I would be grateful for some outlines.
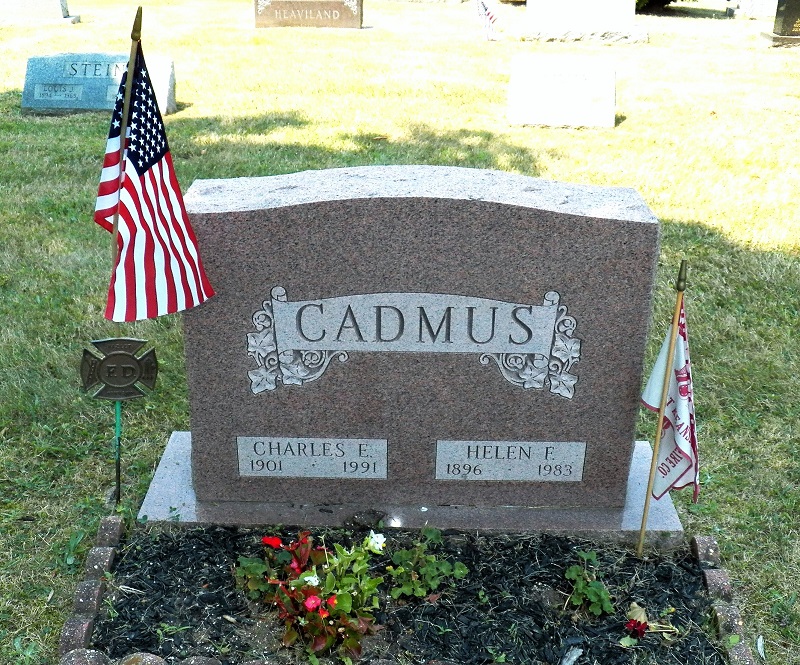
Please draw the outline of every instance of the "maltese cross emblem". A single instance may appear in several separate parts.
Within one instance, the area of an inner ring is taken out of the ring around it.
[[[97,351],[84,349],[80,371],[84,391],[90,391],[101,386],[92,396],[99,399],[122,400],[138,398],[147,395],[145,390],[154,391],[158,367],[154,348],[138,356],[135,354],[147,344],[146,340],[127,338],[113,338],[91,341]]]

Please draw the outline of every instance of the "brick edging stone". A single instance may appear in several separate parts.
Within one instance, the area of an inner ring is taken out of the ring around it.
[[[59,665],[112,665],[108,655],[89,648],[95,621],[100,610],[105,590],[105,575],[111,571],[124,530],[122,517],[110,516],[101,519],[95,545],[87,554],[84,580],[76,588],[72,613],[65,622],[58,646]],[[700,565],[705,588],[713,602],[712,608],[714,623],[718,636],[723,642],[731,636],[738,636],[741,640],[726,649],[730,665],[757,665],[752,653],[744,640],[743,620],[737,607],[733,603],[733,585],[727,572],[721,566],[719,547],[715,539],[708,536],[694,536],[690,541],[691,553]],[[167,665],[164,659],[148,653],[134,653],[116,661],[113,665]],[[194,656],[182,661],[180,665],[222,665],[216,658]],[[242,665],[267,665],[265,661],[255,660]],[[397,665],[394,661],[380,660],[376,665]],[[437,661],[432,661],[427,665],[434,665]]]
[[[739,637],[739,642],[726,648],[729,665],[757,665],[751,650],[744,640],[743,620],[739,610],[733,603],[733,586],[727,571],[721,567],[719,548],[715,538],[707,536],[695,536],[690,541],[691,552],[701,567],[704,584],[708,594],[714,602],[712,609],[714,623],[719,639],[723,641],[734,635]]]

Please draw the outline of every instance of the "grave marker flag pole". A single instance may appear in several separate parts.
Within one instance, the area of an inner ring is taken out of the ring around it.
[[[668,463],[667,468],[680,470],[673,479],[667,476],[666,486],[657,498],[663,496],[692,470],[695,483],[695,498],[697,494],[697,453],[694,435],[694,419],[691,401],[691,375],[689,371],[688,346],[686,332],[686,322],[683,305],[683,293],[686,289],[686,260],[681,263],[675,288],[677,292],[670,330],[665,340],[642,399],[644,405],[650,408],[658,401],[658,422],[653,450],[653,458],[650,464],[650,477],[648,481],[636,554],[642,556],[648,516],[657,469],[666,462],[659,459],[662,435],[674,436],[676,432],[690,443],[692,454],[688,454],[678,443],[670,454],[670,458],[677,453],[678,459]],[[685,423],[678,421],[676,407],[672,419],[666,415],[667,406],[678,400],[689,401],[691,415]],[[680,354],[681,368],[675,369],[676,347],[679,337],[681,345]],[[663,367],[664,375],[659,394],[657,388],[657,371]],[[683,386],[678,382],[684,377]]]
[[[115,461],[115,488],[114,501],[117,506],[121,499],[121,443],[122,421],[122,402],[118,398],[115,402],[115,439],[114,443]],[[142,7],[138,6],[131,33],[131,46],[127,70],[129,73],[134,71],[139,42],[141,38]],[[121,138],[127,136],[128,122],[133,83],[133,76],[127,75],[125,83],[120,134]],[[117,262],[119,251],[118,243],[119,235],[119,204],[114,211],[113,219],[112,248],[112,271]],[[125,147],[125,141],[120,140],[119,153],[119,164],[124,165]],[[125,168],[121,166],[120,170],[118,188],[122,189]]]
[[[120,133],[120,137],[127,137],[128,122],[134,77],[130,74],[135,70],[136,57],[139,43],[141,39],[142,7],[139,5],[131,32],[131,45],[124,90]],[[113,214],[112,253],[112,271],[116,264],[119,252],[118,242],[119,234],[119,205],[115,205]],[[122,189],[124,174],[124,163],[126,142],[120,139],[118,152],[120,169],[117,187],[118,191]]]

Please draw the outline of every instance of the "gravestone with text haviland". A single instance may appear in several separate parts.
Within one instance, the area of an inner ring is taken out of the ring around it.
[[[255,14],[255,24],[257,28],[274,27],[322,27],[345,28],[361,28],[363,20],[363,0],[254,0]]]
[[[109,111],[113,110],[122,77],[127,67],[129,55],[123,54],[92,53],[63,53],[47,56],[36,56],[28,59],[21,106],[23,113],[60,114],[87,111]],[[173,61],[165,57],[147,56],[148,71],[156,96],[160,111],[165,115],[176,112],[175,89],[175,77]]]
[[[633,441],[658,246],[658,222],[634,190],[576,186],[492,171],[428,166],[342,168],[262,178],[196,181],[185,196],[216,297],[184,316],[192,431],[173,434],[140,513],[154,519],[241,524],[342,524],[361,514],[379,515],[387,525],[519,530],[538,529],[619,535],[638,532],[649,461],[649,445]],[[667,496],[650,519],[672,538],[682,530]]]

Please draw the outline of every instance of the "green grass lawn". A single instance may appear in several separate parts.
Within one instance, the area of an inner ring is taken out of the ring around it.
[[[661,342],[672,309],[674,277],[681,257],[690,261],[687,307],[694,372],[703,484],[699,503],[691,506],[687,493],[673,495],[688,533],[716,535],[735,584],[750,644],[763,634],[770,663],[800,664],[800,525],[800,353],[798,349],[800,282],[800,148],[800,50],[768,48],[758,35],[770,22],[714,19],[701,2],[683,7],[679,15],[637,17],[652,39],[647,45],[534,44],[514,38],[525,7],[505,5],[499,9],[506,39],[486,43],[473,4],[426,4],[365,0],[365,30],[254,29],[253,4],[247,0],[144,0],[144,54],[166,54],[175,60],[179,112],[165,121],[183,190],[196,178],[254,176],[350,165],[427,163],[498,169],[564,181],[635,188],[662,221],[662,248],[648,366]],[[180,316],[118,327],[102,319],[110,268],[110,241],[91,218],[110,114],[98,113],[55,118],[20,115],[20,104],[27,57],[69,51],[127,52],[135,4],[108,0],[72,0],[70,10],[83,18],[81,24],[0,24],[0,612],[0,663],[54,663],[58,636],[81,574],[82,554],[89,547],[113,479],[113,406],[81,395],[77,370],[83,348],[93,339],[120,334],[148,339],[156,345],[162,369],[154,397],[125,405],[125,512],[134,513],[171,430],[189,429]],[[613,129],[509,128],[505,118],[505,100],[512,57],[529,52],[580,52],[614,60],[617,72],[617,127]],[[653,417],[642,416],[639,437],[652,439]]]

